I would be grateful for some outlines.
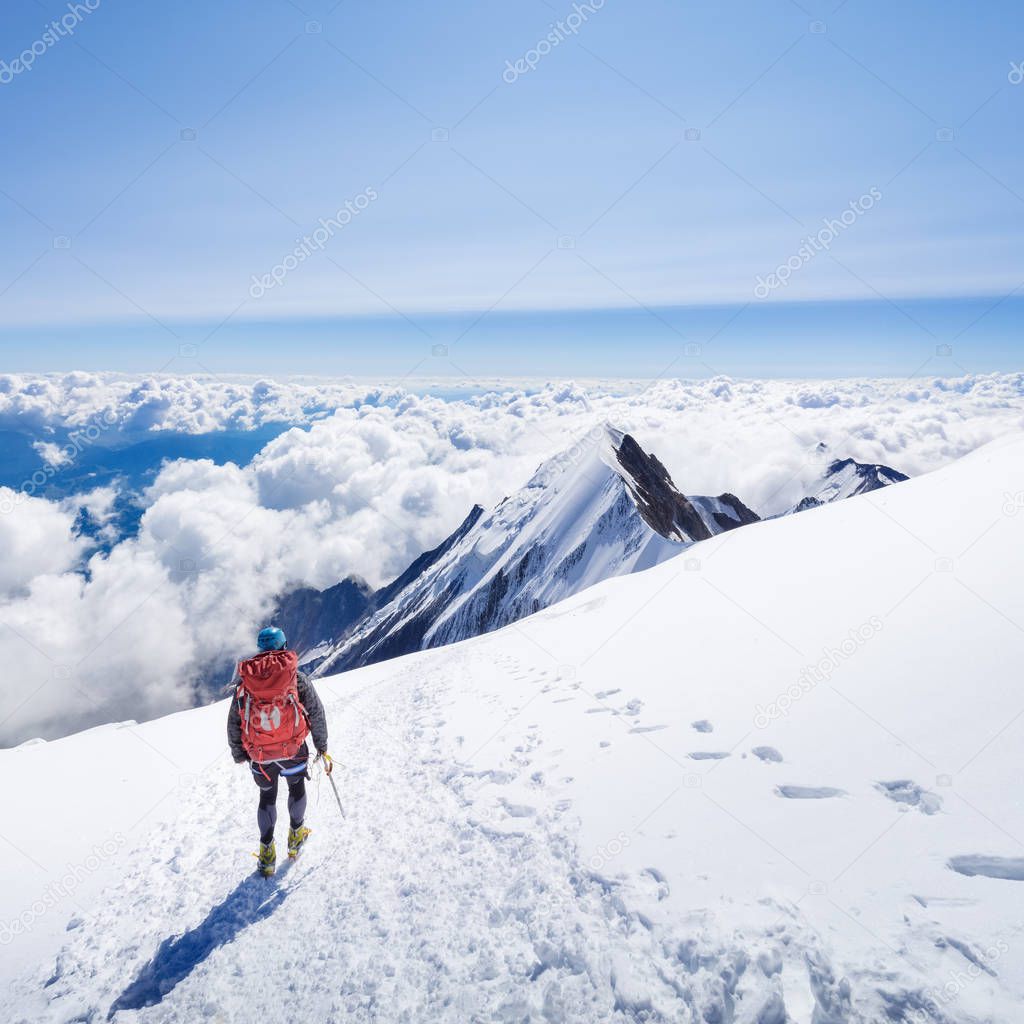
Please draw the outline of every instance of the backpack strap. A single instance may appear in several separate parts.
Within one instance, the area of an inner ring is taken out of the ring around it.
[[[240,681],[236,691],[236,698],[242,725],[242,729],[243,733],[248,733],[249,729],[249,713],[251,696]]]

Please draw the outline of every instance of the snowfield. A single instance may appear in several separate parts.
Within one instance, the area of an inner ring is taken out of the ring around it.
[[[492,634],[321,680],[347,820],[317,773],[310,789],[311,840],[301,859],[269,882],[252,876],[256,788],[226,752],[224,703],[150,722],[102,727],[64,739],[0,752],[6,786],[0,855],[0,1020],[16,1022],[249,1022],[257,1020],[419,1022],[661,1021],[736,1024],[1020,1021],[1024,1000],[1024,801],[1021,796],[1024,636],[1024,437],[1014,434],[932,474],[849,500],[713,537],[646,571],[608,581]]]

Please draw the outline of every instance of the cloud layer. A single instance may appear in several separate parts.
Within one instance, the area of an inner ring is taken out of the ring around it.
[[[298,424],[272,441],[245,467],[202,460],[168,462],[144,496],[145,509],[138,536],[92,556],[74,530],[75,512],[83,504],[101,522],[114,497],[109,488],[61,504],[0,492],[0,540],[6,555],[0,574],[0,628],[11,666],[0,694],[0,743],[11,744],[35,735],[52,736],[98,722],[149,717],[186,706],[224,680],[204,674],[246,652],[279,593],[295,583],[324,587],[350,574],[385,583],[457,525],[475,501],[489,505],[523,484],[540,462],[604,419],[628,429],[666,464],[680,488],[692,494],[732,491],[764,515],[783,510],[800,498],[824,462],[814,448],[823,440],[835,456],[885,463],[913,476],[936,468],[1003,433],[1024,428],[1024,374],[921,381],[663,381],[650,385],[559,382],[530,388],[511,385],[456,401],[358,382],[254,382],[67,374],[56,378],[0,377],[0,426],[38,431],[74,429],[104,416],[114,437],[146,430],[245,429],[280,420]]]
[[[269,423],[304,423],[346,403],[373,396],[366,386],[343,381],[303,383],[297,380],[283,383],[261,379],[234,379],[215,377],[131,377],[109,374],[76,372],[44,375],[0,375],[0,429],[47,431],[79,429],[98,423],[121,434],[168,430],[186,433],[201,433],[218,430],[251,430]]]

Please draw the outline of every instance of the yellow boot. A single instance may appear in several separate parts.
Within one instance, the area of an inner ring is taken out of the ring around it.
[[[264,877],[270,877],[275,873],[276,863],[276,848],[273,840],[268,844],[261,843],[259,852],[253,855],[258,859],[258,873]]]
[[[300,826],[297,828],[290,828],[288,835],[288,855],[290,859],[294,859],[298,856],[300,849],[311,833],[311,829],[304,826]]]

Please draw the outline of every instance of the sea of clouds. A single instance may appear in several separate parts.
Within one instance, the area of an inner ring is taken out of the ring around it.
[[[137,378],[71,372],[65,375],[0,377],[0,430],[21,430],[34,436],[41,461],[75,459],[62,441],[93,423],[105,426],[89,444],[111,445],[159,431],[198,432],[251,430],[277,422],[295,425],[269,442],[247,467],[194,459],[166,462],[140,499],[145,509],[137,536],[119,541],[105,554],[75,530],[83,505],[101,526],[113,507],[116,489],[109,486],[58,500],[0,487],[0,633],[8,659],[0,696],[0,745],[53,736],[103,722],[153,717],[204,700],[224,679],[212,671],[245,654],[278,595],[293,585],[326,586],[355,573],[376,586],[393,578],[420,552],[444,539],[476,502],[488,506],[525,483],[539,464],[605,420],[633,433],[644,448],[657,454],[685,494],[733,492],[762,515],[780,512],[799,500],[829,458],[815,450],[824,441],[832,456],[884,463],[912,476],[932,470],[1005,433],[1024,429],[1024,373],[903,381],[782,381],[534,382],[456,381],[467,396],[452,399],[453,382],[284,381],[201,378]]]

